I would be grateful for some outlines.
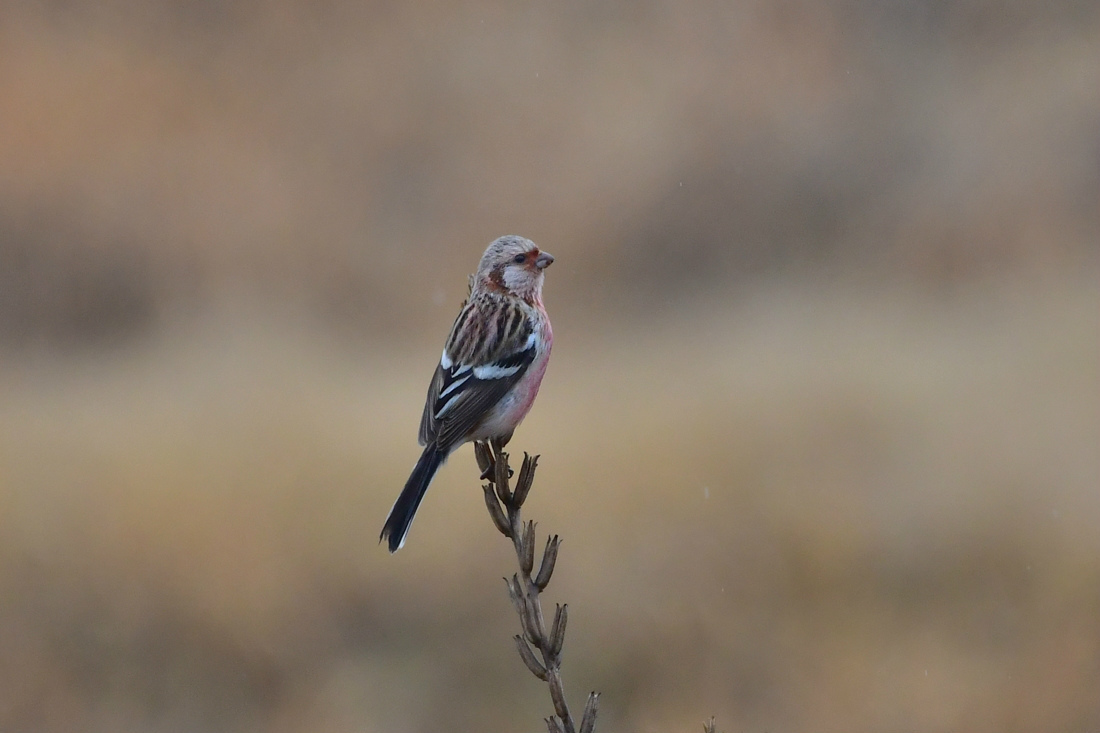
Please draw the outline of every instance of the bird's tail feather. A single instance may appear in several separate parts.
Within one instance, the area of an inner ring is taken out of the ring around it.
[[[402,491],[391,509],[380,536],[380,541],[388,540],[388,548],[391,553],[395,552],[403,546],[407,534],[420,504],[437,470],[446,458],[448,454],[429,444],[424,450]]]

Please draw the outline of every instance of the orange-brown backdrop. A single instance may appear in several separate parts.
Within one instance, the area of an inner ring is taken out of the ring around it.
[[[0,730],[53,732],[539,730],[551,709],[545,690],[522,667],[509,638],[518,629],[500,579],[513,563],[484,511],[471,451],[463,449],[441,470],[404,550],[391,558],[375,538],[417,454],[416,425],[433,362],[483,246],[500,233],[523,233],[557,256],[545,288],[557,343],[541,397],[512,446],[544,456],[527,514],[566,539],[548,599],[571,604],[564,673],[574,707],[590,688],[604,692],[599,731],[694,731],[713,713],[723,731],[1090,731],[1100,729],[1100,19],[1095,2],[874,2],[867,0],[468,3],[107,1],[102,3],[5,3],[0,21]]]

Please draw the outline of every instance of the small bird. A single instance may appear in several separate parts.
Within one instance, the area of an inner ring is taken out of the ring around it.
[[[428,391],[419,431],[419,444],[425,447],[381,531],[380,541],[387,541],[391,554],[402,547],[417,510],[438,468],[454,450],[466,442],[495,439],[504,445],[532,406],[545,372],[553,343],[552,328],[541,298],[545,270],[555,259],[526,238],[509,234],[491,242],[481,258],[476,274],[470,277],[470,291],[452,327]]]

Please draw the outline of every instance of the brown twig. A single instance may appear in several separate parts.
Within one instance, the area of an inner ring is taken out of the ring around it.
[[[548,629],[541,605],[540,594],[549,584],[558,556],[560,540],[557,535],[548,538],[535,575],[535,522],[522,522],[521,508],[532,486],[539,456],[525,455],[514,488],[509,484],[512,474],[502,443],[494,441],[492,445],[482,442],[475,443],[475,454],[484,479],[489,482],[483,486],[486,505],[494,525],[503,535],[512,541],[520,571],[505,580],[511,600],[519,617],[522,633],[514,637],[518,652],[525,665],[534,675],[548,684],[555,714],[545,720],[549,733],[593,733],[600,695],[595,692],[590,693],[578,728],[566,702],[560,672],[562,649],[568,616],[568,605],[557,603],[552,621]]]

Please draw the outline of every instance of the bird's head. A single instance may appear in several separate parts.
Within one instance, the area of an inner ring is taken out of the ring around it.
[[[554,262],[554,257],[547,252],[542,251],[531,240],[515,235],[508,235],[499,238],[489,245],[481,259],[475,281],[477,286],[502,290],[527,300],[540,301],[545,269]]]

